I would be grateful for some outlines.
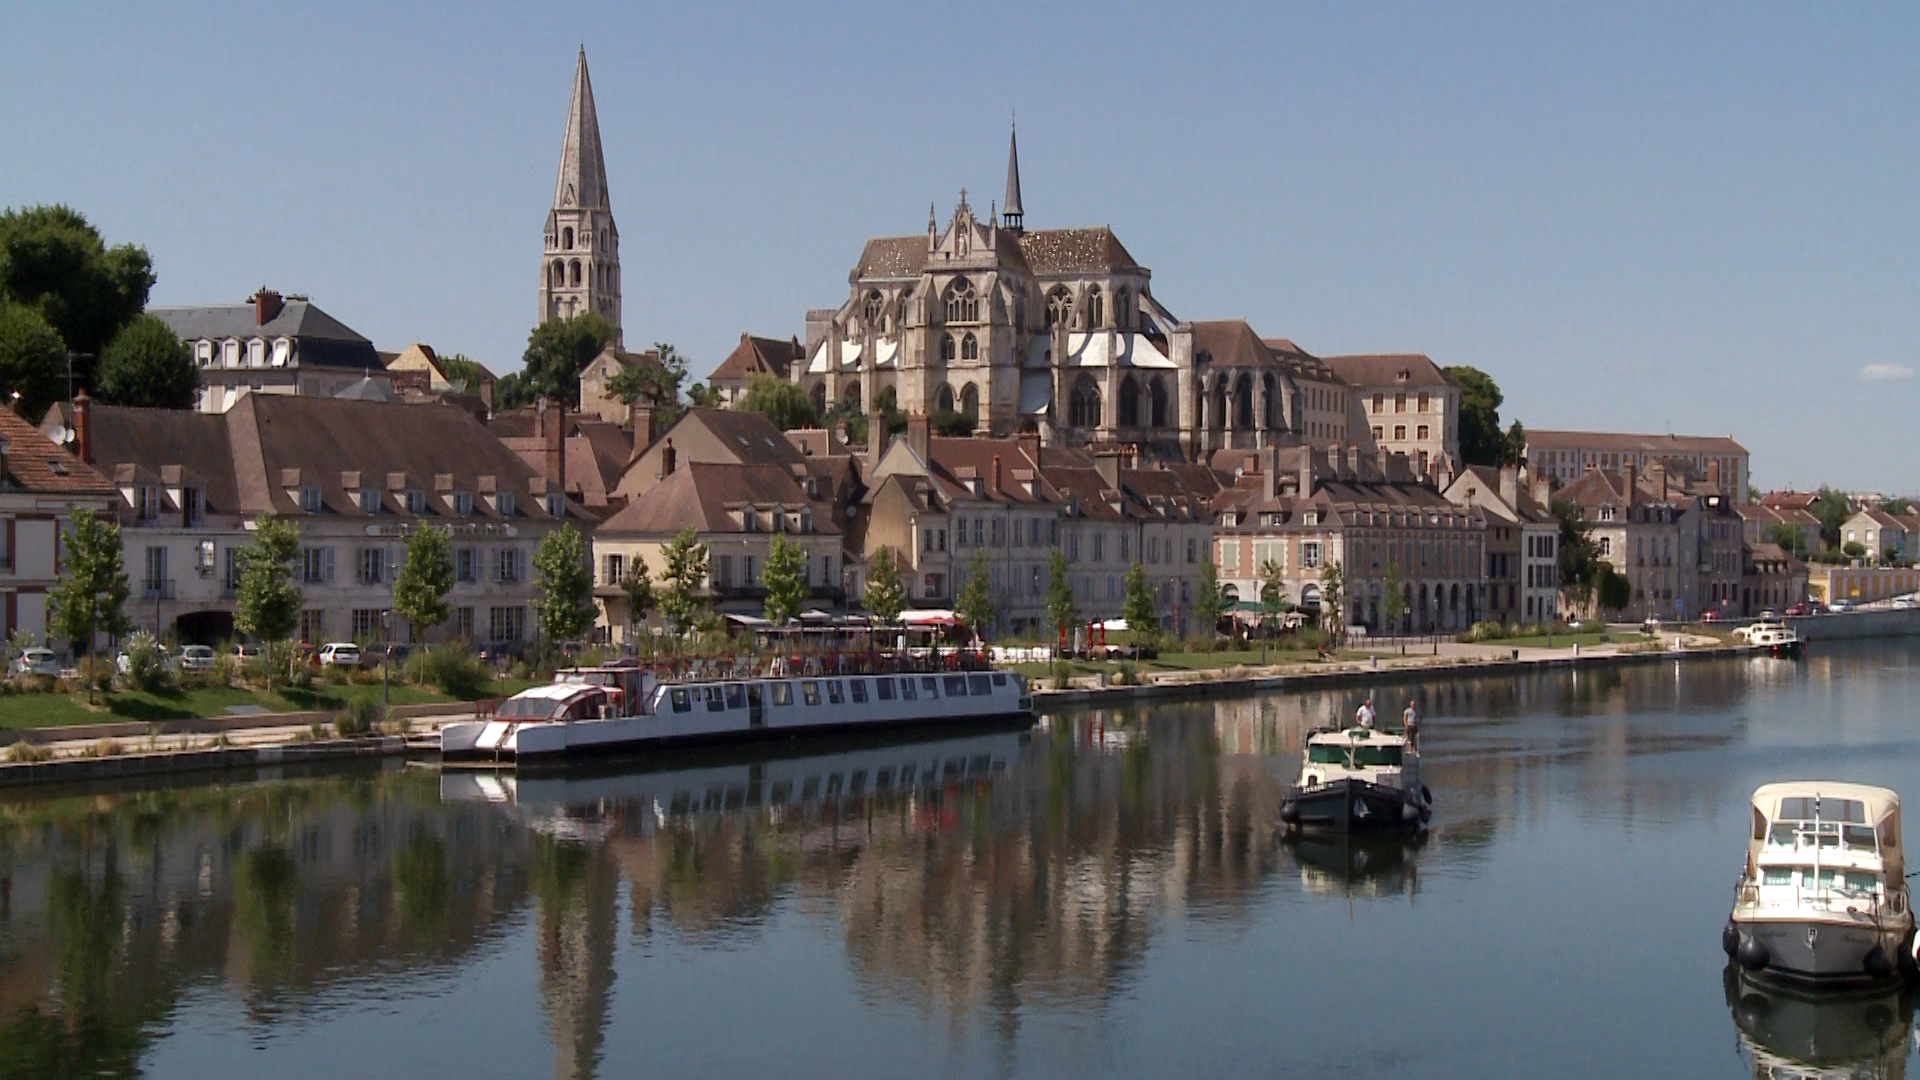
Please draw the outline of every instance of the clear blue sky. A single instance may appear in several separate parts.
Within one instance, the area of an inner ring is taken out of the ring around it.
[[[33,4],[10,13],[0,44],[0,206],[62,200],[155,256],[154,303],[237,302],[261,284],[304,293],[386,349],[419,339],[511,371],[535,317],[538,264],[576,46],[588,47],[622,249],[628,343],[676,342],[702,376],[743,332],[799,334],[806,307],[835,305],[865,237],[922,230],[929,200],[945,215],[963,185],[981,206],[1001,192],[1008,112],[1018,109],[1028,225],[1110,224],[1154,275],[1154,294],[1181,318],[1241,317],[1316,352],[1415,351],[1488,370],[1507,391],[1503,415],[1536,426],[1734,434],[1752,450],[1757,483],[1920,489],[1913,448],[1920,321],[1916,296],[1920,7],[1879,2],[1837,5],[1380,3],[1301,6],[634,4],[220,6],[185,2],[165,5]]]

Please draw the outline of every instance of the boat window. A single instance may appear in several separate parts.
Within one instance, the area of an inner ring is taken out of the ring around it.
[[[876,770],[874,785],[875,791],[886,791],[892,789],[893,771],[890,767]]]
[[[953,675],[944,677],[944,693],[949,698],[966,696],[968,692],[966,676]]]
[[[671,695],[672,708],[674,712],[687,712],[691,710],[691,705],[687,688],[674,688]]]
[[[921,687],[925,697],[931,699],[939,697],[937,680],[930,676],[921,678]]]
[[[1752,816],[1752,839],[1758,841],[1766,838],[1767,832],[1765,816],[1756,808],[1751,810]]]
[[[1327,744],[1313,744],[1308,747],[1308,763],[1343,765],[1347,764],[1346,748],[1337,745]]]
[[[804,703],[808,706],[816,706],[820,704],[819,686],[817,682],[812,680],[802,681],[801,687]]]
[[[845,690],[843,684],[840,680],[831,680],[826,683],[829,702],[836,705],[845,703]]]
[[[1876,876],[1870,872],[1836,870],[1823,868],[1819,872],[1818,887],[1845,893],[1865,893],[1872,892],[1878,883]],[[1803,882],[1812,875],[1803,870]]]
[[[1848,825],[1843,827],[1842,833],[1846,846],[1871,851],[1875,849],[1875,832],[1871,827],[1862,825]]]
[[[787,682],[777,682],[772,685],[772,700],[774,705],[786,706],[792,704],[792,685]]]
[[[848,788],[849,792],[856,795],[861,794],[865,791],[867,774],[865,770],[858,770],[852,774]]]
[[[1789,885],[1793,883],[1792,869],[1788,867],[1769,866],[1764,868],[1762,884],[1769,885]]]
[[[1356,767],[1379,766],[1396,766],[1402,764],[1402,747],[1395,745],[1359,745],[1354,747],[1354,763]]]
[[[843,780],[840,774],[836,773],[828,776],[825,792],[828,797],[833,797],[838,795],[842,791]]]
[[[1782,797],[1776,818],[1784,820],[1815,820],[1861,824],[1866,823],[1865,806],[1861,800],[1810,796]]]
[[[801,796],[802,802],[810,802],[818,797],[819,789],[819,776],[809,776],[803,782]]]
[[[720,686],[713,686],[705,688],[706,711],[713,712],[723,711],[726,707],[724,691]]]
[[[895,689],[893,680],[885,677],[876,680],[875,686],[877,693],[877,699],[883,701],[890,701],[895,699]]]
[[[911,788],[915,785],[917,765],[910,763],[901,767],[900,774],[900,783],[903,788]]]
[[[981,674],[968,676],[969,691],[972,695],[979,696],[991,693],[991,684],[988,675]]]
[[[1007,684],[1007,676],[1003,673],[994,673],[992,676],[992,684],[996,687],[1005,687]]]
[[[970,773],[978,774],[991,771],[991,755],[982,754],[970,757],[968,769]]]
[[[726,704],[728,708],[735,709],[742,708],[744,701],[744,689],[743,684],[727,684],[725,690]]]
[[[772,787],[769,796],[770,803],[783,804],[791,800],[792,790],[792,783],[789,779],[776,782]]]
[[[868,697],[867,690],[867,685],[864,679],[851,679],[848,684],[852,703],[866,703]]]
[[[913,701],[917,699],[917,692],[915,680],[909,677],[904,677],[900,679],[901,700]]]

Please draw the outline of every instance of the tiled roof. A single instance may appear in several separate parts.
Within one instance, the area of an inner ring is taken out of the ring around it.
[[[784,465],[805,460],[805,455],[763,414],[749,410],[690,408],[674,426],[678,427],[683,424],[703,426],[742,463]]]
[[[925,265],[928,241],[925,236],[876,237],[867,241],[856,267],[856,276],[860,278],[906,278],[919,276]]]
[[[1423,354],[1356,354],[1321,358],[1327,367],[1352,387],[1382,387],[1405,386],[1415,388],[1445,387],[1452,384],[1443,370],[1429,357]]]
[[[1193,348],[1196,362],[1209,362],[1216,366],[1235,367],[1272,366],[1277,363],[1274,354],[1247,322],[1235,319],[1200,321],[1193,322]]]
[[[642,536],[671,535],[690,525],[702,533],[741,533],[729,511],[740,506],[810,508],[814,533],[839,536],[840,530],[823,503],[807,499],[789,469],[774,465],[747,465],[694,462],[682,466],[598,527],[596,536]]]
[[[1666,453],[1701,453],[1745,455],[1749,452],[1730,436],[1697,436],[1568,431],[1530,428],[1526,430],[1527,447],[1530,452],[1555,449],[1589,449],[1657,454]]]
[[[117,488],[96,469],[83,464],[66,449],[56,445],[31,424],[9,410],[0,410],[0,439],[4,439],[4,474],[0,481],[6,487],[48,494],[79,495],[113,494]]]
[[[756,373],[767,373],[786,379],[793,364],[804,359],[803,349],[797,341],[759,337],[743,333],[737,346],[711,372],[709,380],[745,381]]]
[[[180,464],[204,480],[203,505],[208,513],[236,513],[241,511],[235,483],[235,463],[224,414],[209,414],[196,411],[121,407],[93,402],[89,408],[89,440],[93,467],[111,476],[121,465],[155,468]],[[71,407],[61,402],[43,419],[43,428],[54,421],[72,427]]]
[[[1019,245],[1029,267],[1036,273],[1098,272],[1119,269],[1138,269],[1139,265],[1107,226],[1099,227],[1033,230],[1019,234]]]

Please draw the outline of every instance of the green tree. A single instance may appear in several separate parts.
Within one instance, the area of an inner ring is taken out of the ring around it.
[[[896,390],[891,386],[885,386],[873,395],[872,408],[884,418],[888,436],[898,435],[906,430],[907,418],[904,412],[898,407]]]
[[[1588,605],[1599,583],[1602,566],[1607,565],[1600,555],[1579,507],[1569,502],[1556,501],[1550,506],[1560,528],[1557,546],[1560,590],[1570,597],[1584,610]]]
[[[644,359],[625,365],[608,381],[606,389],[610,395],[628,406],[644,401],[653,410],[657,430],[663,430],[672,424],[682,410],[680,395],[687,376],[687,363],[672,344],[656,342],[653,347],[659,361]]]
[[[933,434],[945,437],[964,438],[972,435],[976,426],[975,420],[963,413],[948,409],[938,409],[929,415],[929,430]]]
[[[1882,512],[1895,515],[1905,515],[1911,512],[1912,505],[1907,499],[1899,497],[1890,497],[1880,501],[1877,507]]]
[[[1861,559],[1867,555],[1868,551],[1864,544],[1857,541],[1849,541],[1841,546],[1841,552],[1850,559]]]
[[[977,640],[984,640],[996,616],[997,611],[991,588],[990,569],[985,548],[976,548],[966,567],[966,578],[956,600],[955,610],[971,629]]]
[[[708,549],[699,539],[695,527],[687,526],[674,536],[664,548],[665,567],[663,577],[664,586],[659,595],[659,609],[678,632],[684,632],[694,627],[702,607],[701,594],[708,580]]]
[[[693,407],[708,408],[719,408],[724,406],[724,399],[719,388],[703,382],[695,382],[689,386],[687,393],[688,405]]]
[[[865,586],[865,603],[872,616],[884,625],[896,621],[904,605],[904,590],[897,565],[889,549],[881,546],[868,561]]]
[[[1396,561],[1389,558],[1383,570],[1382,579],[1381,613],[1385,632],[1392,634],[1401,631],[1401,620],[1407,609],[1402,575]]]
[[[492,376],[481,364],[462,353],[436,354],[435,364],[457,392],[478,394],[481,388]]]
[[[820,418],[811,399],[798,386],[776,376],[764,372],[754,374],[749,380],[747,388],[736,405],[740,409],[762,413],[783,431],[819,426]]]
[[[1516,419],[1511,422],[1504,437],[1505,453],[1501,464],[1517,464],[1524,461],[1527,435],[1521,421]]]
[[[648,565],[636,554],[632,559],[632,563],[619,585],[627,600],[627,628],[629,641],[633,641],[636,627],[645,620],[656,605],[656,594]]]
[[[64,348],[78,352],[75,365],[76,386],[91,386],[94,382],[93,362],[116,332],[145,308],[154,277],[150,255],[142,248],[129,244],[108,247],[96,228],[79,212],[63,205],[43,205],[0,211],[0,297],[36,310],[61,338]],[[60,374],[64,381],[64,356]]]
[[[1840,534],[1843,523],[1852,513],[1849,496],[1827,485],[1822,484],[1808,510],[1820,522],[1822,542],[1829,548],[1838,548],[1840,544]]]
[[[1344,640],[1346,625],[1344,606],[1345,575],[1341,561],[1330,560],[1323,565],[1320,576],[1321,590],[1321,621],[1336,646]]]
[[[298,523],[265,512],[256,519],[253,541],[238,553],[241,577],[235,603],[235,627],[264,645],[270,686],[272,674],[277,668],[276,653],[295,632],[304,598],[301,589],[293,583],[295,565],[300,556],[300,535]]]
[[[537,593],[536,608],[540,634],[550,644],[582,638],[593,625],[594,613],[591,596],[592,582],[585,541],[580,531],[570,524],[563,524],[543,536],[532,559]]]
[[[393,602],[395,611],[408,621],[412,633],[422,639],[450,617],[450,607],[446,599],[454,584],[454,572],[449,531],[443,527],[423,526],[412,531],[406,538],[404,560],[394,579]]]
[[[199,377],[189,349],[163,321],[151,315],[140,314],[119,330],[104,348],[98,363],[96,397],[104,403],[134,407],[184,409],[193,407],[198,395]]]
[[[1445,373],[1459,390],[1459,442],[1461,457],[1466,465],[1496,466],[1509,459],[1509,445],[1499,426],[1499,408],[1503,401],[1503,394],[1490,376],[1476,367],[1458,365],[1446,367]]]
[[[1260,597],[1264,615],[1269,617],[1276,616],[1292,609],[1283,569],[1276,561],[1269,560],[1260,567],[1259,574],[1261,582]]]
[[[532,329],[523,355],[524,369],[497,380],[495,387],[495,406],[501,409],[517,408],[542,397],[577,408],[580,401],[580,377],[586,366],[605,349],[615,336],[614,328],[603,318],[593,312],[583,312],[572,316],[545,320]]]
[[[1057,547],[1050,552],[1048,564],[1049,582],[1045,600],[1049,623],[1057,630],[1063,629],[1067,631],[1071,640],[1071,630],[1080,620],[1080,614],[1072,591],[1069,573],[1064,553]]]
[[[1779,546],[1795,558],[1804,559],[1808,556],[1804,532],[1799,528],[1785,522],[1775,522],[1768,525],[1763,531],[1762,540]]]
[[[0,298],[0,406],[13,394],[19,411],[30,417],[42,416],[46,408],[64,394],[65,350],[60,335],[34,308]]]
[[[73,511],[64,547],[63,574],[53,587],[48,598],[52,629],[70,640],[77,653],[90,653],[96,632],[117,636],[127,631],[129,624],[123,610],[131,589],[123,567],[120,529],[113,517],[84,508]]]
[[[1134,560],[1126,574],[1122,614],[1136,643],[1152,643],[1158,640],[1159,630],[1157,606],[1153,588],[1143,563]]]
[[[1212,559],[1208,558],[1201,561],[1194,610],[1195,621],[1210,640],[1217,632],[1218,624],[1228,605],[1222,591],[1217,568]]]
[[[1601,562],[1595,580],[1595,590],[1599,604],[1605,610],[1617,612],[1625,609],[1631,603],[1633,591],[1630,580],[1607,563]]]
[[[765,617],[776,625],[784,625],[797,616],[808,594],[806,578],[807,556],[804,547],[787,540],[785,534],[776,532],[772,535],[762,577],[766,592]]]

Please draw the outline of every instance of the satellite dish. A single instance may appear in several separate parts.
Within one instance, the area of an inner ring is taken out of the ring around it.
[[[73,432],[64,425],[56,423],[49,432],[50,439],[57,444],[65,445],[73,440],[74,436]]]

